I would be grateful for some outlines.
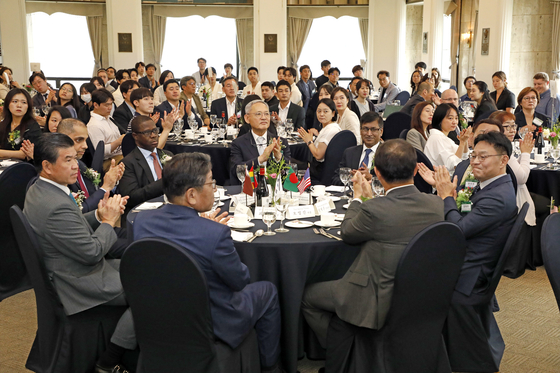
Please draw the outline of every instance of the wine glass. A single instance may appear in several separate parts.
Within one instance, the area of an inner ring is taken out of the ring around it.
[[[269,236],[274,235],[277,233],[271,231],[271,226],[276,220],[276,208],[272,207],[263,207],[262,210],[262,218],[263,222],[267,225],[268,229],[268,230],[263,234]]]
[[[520,156],[521,154],[519,142],[519,140],[515,140],[513,144],[513,154],[516,158]]]
[[[242,184],[244,183],[246,175],[247,166],[246,164],[236,165],[236,173],[237,177],[241,183]]]
[[[344,185],[343,196],[342,194],[341,199],[349,199],[349,198],[346,194],[347,185],[351,178],[351,168],[347,167],[341,167],[339,170],[339,176]]]
[[[224,142],[224,146],[227,146],[227,143],[224,141],[226,140],[228,127],[227,122],[222,122],[219,126],[220,132],[220,136]]]
[[[41,114],[41,112],[39,108],[37,107],[33,107],[33,113],[34,117],[39,117]]]
[[[285,214],[289,205],[289,199],[282,197],[275,203],[276,210],[281,213],[281,223],[280,228],[274,230],[278,232],[282,233],[289,232],[289,229],[284,228],[283,223],[284,218],[285,220]]]
[[[378,197],[383,196],[385,193],[384,187],[383,186],[377,177],[373,176],[372,179],[371,186],[372,184],[372,190],[374,194]]]
[[[183,128],[183,120],[180,118],[179,118],[174,122],[173,127],[173,132],[177,139],[178,139],[182,132]]]
[[[550,152],[551,157],[554,159],[553,163],[553,167],[554,169],[558,169],[557,163],[559,158],[560,158],[560,148],[558,147],[554,148],[552,148]]]
[[[519,127],[518,133],[522,140],[523,140],[526,134],[530,132],[529,131],[528,126],[524,126],[520,128]]]
[[[294,125],[292,119],[290,119],[288,118],[286,122],[285,128],[287,133],[287,137],[290,138],[292,137],[292,133],[294,130]]]
[[[193,130],[193,135],[198,129],[198,122],[196,120],[192,120],[192,125],[189,124],[192,130]]]
[[[219,129],[217,128],[213,128],[211,132],[212,140],[213,144],[214,143],[217,141],[219,134]]]
[[[217,115],[210,115],[210,121],[212,125],[212,127],[215,127],[217,122]]]
[[[42,108],[42,112],[46,115],[47,115],[50,109],[50,106],[48,105],[43,105]]]

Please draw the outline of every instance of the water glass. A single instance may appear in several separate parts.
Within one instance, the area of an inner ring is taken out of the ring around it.
[[[217,128],[213,128],[211,132],[212,140],[212,141],[214,144],[217,140],[219,136],[219,129]]]
[[[173,127],[173,132],[176,137],[179,138],[183,130],[183,120],[180,118],[179,118],[174,122]]]
[[[343,196],[342,194],[341,199],[349,199],[349,198],[346,194],[346,190],[348,182],[351,180],[352,176],[351,172],[351,168],[347,167],[341,167],[339,170],[339,176],[344,185]]]
[[[285,219],[285,215],[290,202],[291,201],[287,198],[282,197],[275,203],[276,210],[281,213],[281,223],[280,228],[274,230],[278,232],[282,233],[289,232],[289,229],[283,227],[283,220]]]
[[[558,147],[554,148],[552,148],[550,152],[551,155],[554,160],[554,161],[553,165],[554,169],[558,169],[557,163],[559,158],[560,158],[560,148]]]
[[[218,115],[210,115],[210,122],[213,128],[214,126],[215,128],[218,119],[217,116]]]
[[[268,230],[263,234],[269,236],[274,235],[277,233],[271,231],[271,225],[273,225],[276,220],[276,208],[272,207],[263,207],[262,210],[262,218],[263,222],[267,225],[268,229]]]
[[[246,164],[236,165],[236,173],[237,177],[241,183],[242,184],[244,183],[246,175],[247,166]]]
[[[376,197],[379,197],[384,195],[385,193],[384,187],[383,186],[377,177],[373,176],[375,177],[372,177],[372,183],[371,181],[372,190]]]

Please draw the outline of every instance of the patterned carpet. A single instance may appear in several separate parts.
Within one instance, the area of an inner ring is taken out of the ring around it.
[[[506,343],[506,350],[501,366],[500,373],[560,373],[560,314],[544,268],[540,267],[537,271],[528,271],[520,278],[513,280],[503,277],[498,288],[497,296],[501,311],[495,314]],[[12,373],[29,372],[23,368],[36,331],[35,301],[33,291],[28,291],[0,302],[0,373]],[[324,363],[305,359],[299,362],[298,368],[301,373],[315,373]]]

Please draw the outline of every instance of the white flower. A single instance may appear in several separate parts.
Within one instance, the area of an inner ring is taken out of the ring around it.
[[[543,137],[547,139],[549,138],[550,134],[550,129],[547,128],[543,130]]]
[[[168,155],[165,152],[160,158],[160,160],[163,166],[167,161],[171,160],[172,157]]]

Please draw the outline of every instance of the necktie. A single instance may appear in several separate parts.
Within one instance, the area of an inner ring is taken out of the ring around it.
[[[370,154],[372,153],[372,149],[366,149],[365,151],[365,155],[361,163],[360,163],[358,168],[363,167],[363,165],[364,163],[366,168],[368,167]]]
[[[264,137],[257,137],[256,141],[257,143],[257,148],[260,156],[261,155],[262,155],[266,146],[266,138]]]
[[[71,193],[70,191],[69,196],[73,202],[77,205],[78,205],[75,199],[72,194],[72,191]]]
[[[80,188],[83,192],[86,198],[89,198],[89,193],[85,184],[82,177],[81,173],[82,172],[78,173],[78,177],[77,178]]]
[[[158,180],[161,179],[162,175],[162,169],[158,160],[157,155],[155,152],[152,152],[151,155],[153,159],[154,170],[155,170],[157,177]]]
[[[471,199],[479,190],[480,192],[481,187],[480,189],[480,184],[477,184],[473,190],[472,194],[471,195]]]

